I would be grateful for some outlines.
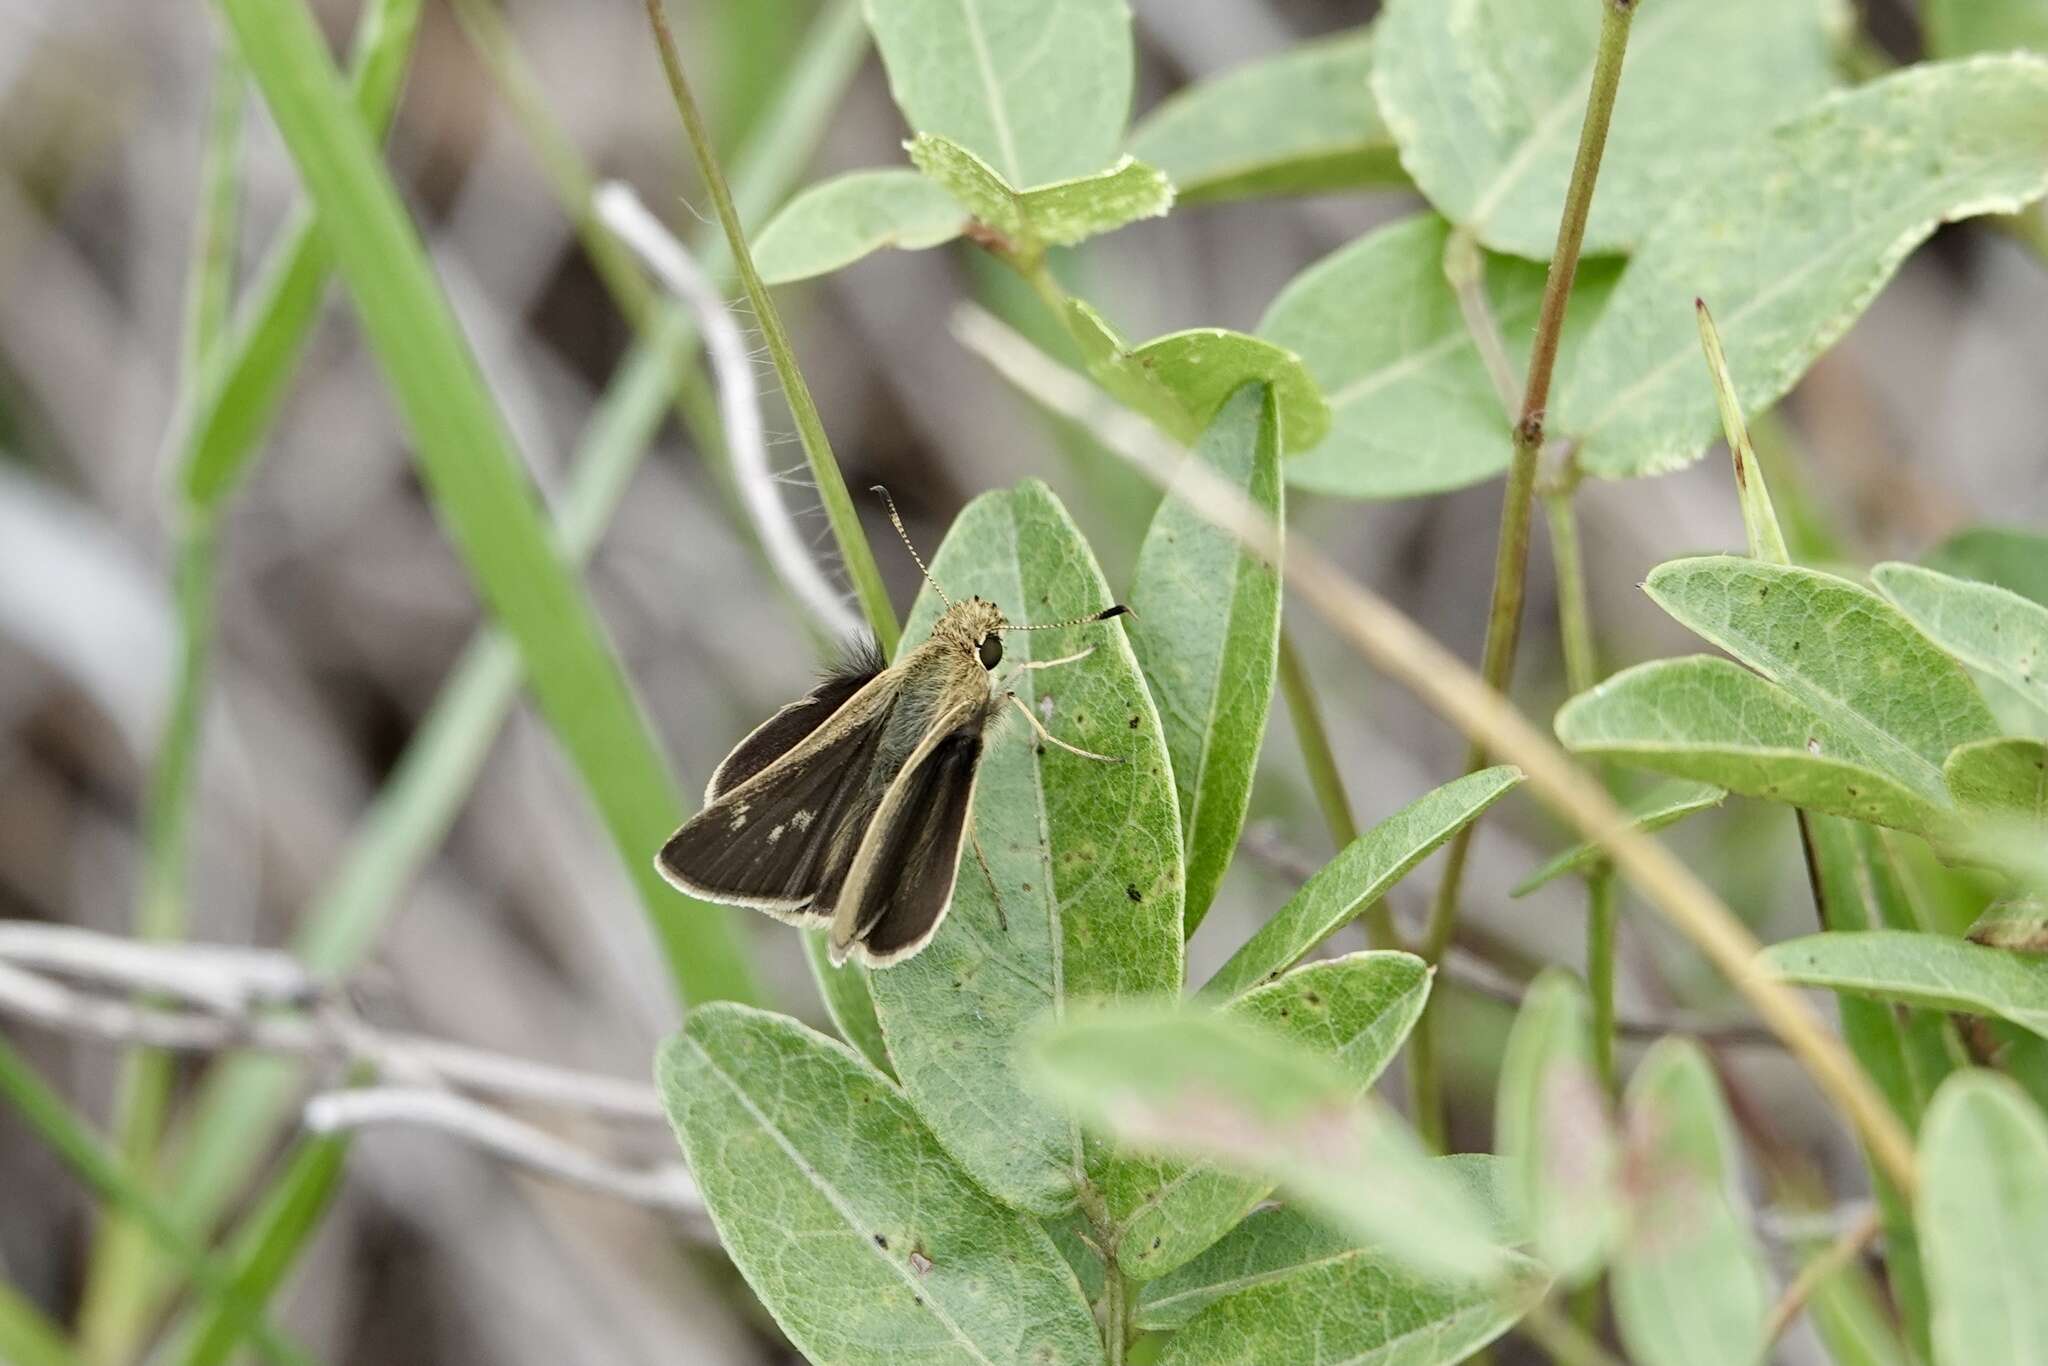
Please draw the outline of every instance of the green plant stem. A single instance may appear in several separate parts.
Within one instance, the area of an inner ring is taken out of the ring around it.
[[[193,824],[198,801],[203,724],[215,627],[215,516],[212,506],[173,501],[173,588],[179,633],[177,666],[145,805],[145,854],[134,931],[143,940],[173,940],[185,935]],[[217,57],[187,288],[180,368],[186,393],[198,389],[210,358],[219,349],[232,305],[241,193],[240,169],[247,85],[245,73],[229,51]],[[124,1056],[113,1108],[118,1148],[135,1171],[151,1169],[170,1107],[174,1076],[172,1058],[157,1049],[134,1049]],[[93,1247],[80,1317],[87,1354],[97,1354],[102,1307],[122,1294],[110,1273],[145,1251],[141,1230],[117,1212],[105,1221]]]
[[[1575,499],[1577,480],[1575,469],[1542,494],[1558,586],[1560,635],[1568,686],[1574,696],[1592,689],[1600,677]],[[1617,902],[1612,863],[1602,858],[1587,869],[1584,878],[1587,899],[1586,974],[1591,1005],[1596,1071],[1609,1097],[1617,1096],[1619,1079],[1616,1061],[1615,958]]]
[[[1113,1257],[1105,1257],[1102,1330],[1108,1366],[1124,1366],[1131,1338],[1131,1302],[1129,1281]]]
[[[1488,686],[1505,695],[1512,677],[1524,606],[1530,526],[1538,462],[1543,444],[1547,404],[1563,326],[1621,74],[1635,0],[1604,0],[1586,112],[1537,322],[1503,502],[1481,675]],[[1440,1148],[1445,1133],[1435,1031],[1430,1017],[1439,1012],[1431,1007],[1418,1023],[1410,1053],[1409,1073],[1417,1127],[1425,1140]],[[1438,962],[1455,933],[1459,893],[1476,821],[1462,829],[1452,841],[1420,951],[1429,962]],[[1468,751],[1466,771],[1475,771],[1486,763],[1485,749],[1476,743]]]
[[[5,1282],[0,1282],[0,1358],[14,1366],[82,1366],[82,1362],[63,1331],[27,1298]]]
[[[160,1250],[177,1262],[210,1299],[218,1301],[232,1297],[232,1284],[220,1265],[180,1230],[128,1166],[76,1117],[62,1096],[49,1086],[5,1039],[0,1037],[0,1095],[44,1138],[58,1155],[105,1202],[119,1207]],[[310,1363],[312,1359],[259,1317],[250,1324],[249,1332],[263,1355],[275,1362]]]
[[[871,550],[854,509],[820,417],[774,303],[753,262],[743,226],[699,110],[688,83],[660,0],[646,0],[645,7],[657,44],[662,65],[698,167],[724,229],[737,270],[785,392],[806,458],[853,589],[884,656],[893,656],[901,631]]]

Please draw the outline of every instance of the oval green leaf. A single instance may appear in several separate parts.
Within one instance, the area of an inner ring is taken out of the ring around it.
[[[1496,766],[1461,778],[1425,794],[1357,838],[1304,884],[1282,909],[1256,931],[1201,989],[1202,997],[1212,1000],[1226,1000],[1278,976],[1364,910],[1438,847],[1523,780],[1523,773],[1513,766]]]
[[[1568,749],[1722,787],[1733,792],[1892,827],[1922,832],[1943,830],[1953,815],[1944,793],[1933,800],[1884,770],[1855,741],[1781,687],[1730,661],[1703,655],[1651,662],[1623,671],[1570,701],[1558,712],[1553,729]]]
[[[1105,170],[1028,189],[1016,189],[975,153],[940,135],[920,134],[907,145],[913,164],[977,219],[1003,235],[1012,249],[1034,257],[1050,245],[1073,245],[1144,218],[1163,216],[1174,202],[1174,185],[1159,171],[1126,155]]]
[[[1543,1297],[1550,1279],[1534,1261],[1506,1253],[1504,1284],[1422,1278],[1379,1252],[1353,1248],[1309,1262],[1282,1274],[1263,1278],[1201,1312],[1170,1340],[1159,1358],[1160,1366],[1245,1366],[1249,1363],[1299,1362],[1306,1366],[1444,1366],[1463,1361],[1503,1334]]]
[[[865,8],[895,101],[912,131],[943,135],[976,154],[1011,186],[1029,187],[1099,172],[1116,158],[1128,118],[1134,67],[1130,15],[1124,0],[865,0]]]
[[[1658,832],[1694,813],[1720,806],[1727,796],[1726,789],[1710,784],[1691,782],[1667,782],[1658,785],[1623,805],[1631,829],[1644,834]],[[1600,861],[1605,855],[1600,844],[1588,840],[1556,856],[1518,884],[1510,894],[1515,897],[1524,896],[1561,876],[1585,869]]]
[[[2048,827],[2048,747],[2042,741],[2022,738],[2003,738],[1964,744],[1951,753],[1944,767],[1946,781],[1957,802],[1967,809],[1998,813]]]
[[[945,1155],[896,1088],[849,1050],[783,1016],[721,1002],[695,1011],[662,1051],[658,1071],[663,1100],[725,1250],[775,1320],[810,1361],[843,1366],[920,1360],[978,1366],[1011,1361],[1099,1363],[1103,1349],[1074,1275],[1040,1226],[990,1199]]]
[[[1145,117],[1131,134],[1130,151],[1169,174],[1184,202],[1320,193],[1358,188],[1403,186],[1408,182],[1368,84],[1373,51],[1370,30],[1363,28],[1296,47],[1278,56],[1240,66],[1177,92]]]
[[[1628,1236],[1612,1272],[1613,1305],[1622,1341],[1640,1366],[1739,1366],[1760,1361],[1765,1349],[1763,1326],[1770,1305],[1762,1260],[1738,1186],[1739,1148],[1712,1066],[1696,1044],[1668,1037],[1652,1046],[1629,1083],[1625,1105],[1631,1168],[1640,1183]]]
[[[1236,999],[1225,1008],[1335,1061],[1360,1095],[1367,1091],[1399,1050],[1426,1003],[1432,978],[1421,959],[1400,952],[1366,952],[1304,966]],[[1272,1190],[1272,1182],[1198,1164],[1132,1156],[1113,1167],[1102,1183],[1104,1200],[1117,1233],[1118,1262],[1127,1275],[1143,1280],[1167,1273],[1208,1248],[1244,1218]]]
[[[887,246],[912,251],[939,245],[960,235],[967,217],[946,190],[913,171],[901,167],[849,172],[812,186],[792,198],[757,234],[753,245],[756,266],[766,284],[782,284],[830,273]]]
[[[973,824],[1001,892],[1005,929],[986,878],[970,855],[964,858],[948,920],[927,949],[868,978],[891,1057],[912,1103],[941,1143],[992,1195],[1046,1215],[1073,1205],[1082,1173],[1093,1167],[1069,1118],[1025,1089],[1015,1070],[1015,1039],[1042,1016],[1079,1002],[1178,991],[1182,983],[1182,875],[1176,798],[1157,716],[1120,622],[1055,631],[1015,632],[1006,637],[1006,666],[1094,649],[1083,661],[1017,675],[1013,686],[1050,731],[1069,743],[1125,761],[1111,766],[1038,743],[1021,717],[989,744],[977,786]],[[1043,484],[1027,480],[1013,491],[984,494],[962,511],[930,567],[955,602],[973,594],[997,603],[1017,625],[1093,614],[1113,600],[1091,553],[1061,505]],[[905,645],[923,641],[942,606],[929,586],[920,596],[906,625]]]
[[[1280,616],[1280,575],[1168,491],[1155,514],[1139,552],[1132,585],[1130,637],[1161,717],[1178,795],[1186,863],[1185,932],[1191,935],[1205,914],[1235,849],[1247,808],[1276,675]],[[1192,457],[1236,488],[1283,526],[1277,409],[1270,388],[1250,384],[1230,399],[1196,444]]]
[[[1937,1366],[2019,1366],[2040,1360],[2048,1338],[2048,1297],[2041,1293],[2039,1270],[2048,1263],[2048,1122],[2013,1082],[1979,1070],[1956,1075],[1936,1096],[1922,1131],[1918,1209],[1933,1309],[1933,1334]]]
[[[1031,1047],[1036,1081],[1092,1127],[1132,1149],[1206,1160],[1280,1183],[1295,1200],[1341,1225],[1354,1236],[1428,1275],[1481,1278],[1500,1270],[1504,1254],[1489,1240],[1487,1216],[1456,1179],[1429,1161],[1412,1133],[1385,1107],[1357,1092],[1341,1065],[1244,1017],[1157,1002],[1124,1005],[1076,1015],[1047,1029]]]
[[[1274,388],[1283,453],[1305,449],[1323,438],[1330,425],[1330,409],[1307,369],[1293,352],[1257,337],[1219,328],[1192,329],[1160,336],[1133,349],[1090,305],[1077,299],[1069,300],[1066,322],[1091,374],[1107,391],[1181,441],[1193,443],[1232,394],[1249,382],[1262,382]]]
[[[1621,1228],[1619,1147],[1594,1062],[1589,1003],[1575,978],[1561,969],[1549,969],[1535,980],[1516,1016],[1501,1065],[1495,1112],[1496,1145],[1508,1163],[1515,1210],[1531,1231],[1536,1257],[1570,1284],[1600,1269]]]
[[[1543,262],[1550,257],[1583,122],[1603,5],[1575,0],[1389,0],[1380,22],[1373,86],[1408,171],[1434,206],[1492,248]],[[1718,0],[1710,4],[1652,0],[1633,19],[1621,85],[1585,237],[1589,255],[1632,249],[1672,200],[1727,161],[1729,149],[1808,105],[1835,85],[1832,45],[1844,15],[1833,0]]]
[[[2000,680],[2043,712],[2048,714],[2048,608],[2004,588],[1954,577],[1914,565],[1892,562],[1878,565],[1872,573],[1875,584],[1920,630],[1960,662]]]
[[[1954,746],[1998,734],[1997,725],[1970,678],[1891,605],[1858,584],[1816,571],[1728,555],[1671,561],[1652,570],[1645,587],[1651,598],[1679,621],[1790,692],[1883,769],[1934,803],[1947,800],[1940,768]]]
[[[1768,946],[1758,960],[1785,981],[1935,1009],[1998,1017],[2048,1038],[2048,961],[1940,935],[1895,930],[1810,935]]]
[[[1259,334],[1299,355],[1330,404],[1329,436],[1287,464],[1289,482],[1311,491],[1374,499],[1417,496],[1463,487],[1501,473],[1511,458],[1510,424],[1445,277],[1443,259],[1451,228],[1441,217],[1425,213],[1374,230],[1309,267],[1283,288],[1258,325]],[[1484,261],[1484,287],[1514,364],[1525,365],[1546,275],[1542,268],[1512,258],[1488,255]],[[1567,365],[1619,274],[1613,262],[1592,261],[1582,264],[1561,338],[1561,363]]]
[[[1551,430],[1578,439],[1581,468],[1608,479],[1654,474],[1695,460],[1720,433],[1715,395],[1702,376],[1693,300],[1702,297],[1714,312],[1744,411],[1758,414],[1776,401],[1864,310],[1906,256],[1943,221],[2019,209],[2048,188],[2048,61],[2003,56],[1915,66],[1834,97],[1762,136],[1749,139],[1695,191],[1673,205],[1645,237],[1561,386]],[[1705,126],[1718,137],[1718,115]]]

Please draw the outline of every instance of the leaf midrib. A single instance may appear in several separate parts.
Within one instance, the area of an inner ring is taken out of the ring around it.
[[[1023,184],[1021,165],[1002,92],[1002,85],[994,70],[992,58],[974,0],[957,0],[977,67],[977,73],[987,93],[991,117],[1005,163],[1004,175],[1010,187]]]

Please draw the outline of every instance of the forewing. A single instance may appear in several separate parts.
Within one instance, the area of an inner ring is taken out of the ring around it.
[[[871,641],[854,648],[845,663],[798,701],[785,706],[743,739],[711,775],[705,798],[706,806],[759,773],[801,743],[886,668]]]
[[[758,908],[800,924],[828,918],[837,892],[890,775],[879,770],[897,694],[885,688],[863,692],[837,710],[831,726],[818,728],[752,777],[728,787],[670,838],[658,855],[657,867],[672,884],[703,899]]]
[[[929,941],[950,908],[984,745],[986,705],[977,705],[956,715],[953,724],[921,747],[888,790],[856,854],[833,918],[831,951],[836,961],[857,953],[870,967],[884,967],[913,955]]]

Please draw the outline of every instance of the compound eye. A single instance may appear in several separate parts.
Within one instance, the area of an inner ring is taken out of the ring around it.
[[[994,633],[990,633],[982,638],[978,646],[978,656],[985,669],[993,671],[1000,663],[1003,656],[1003,644],[1000,636]]]

